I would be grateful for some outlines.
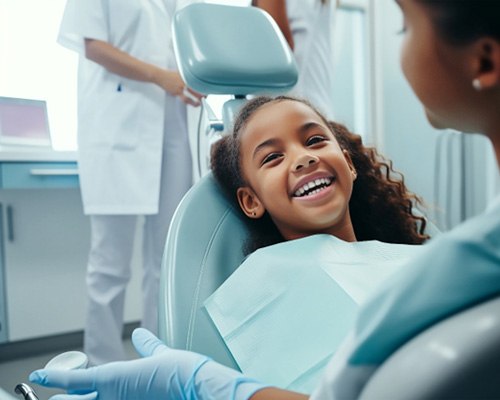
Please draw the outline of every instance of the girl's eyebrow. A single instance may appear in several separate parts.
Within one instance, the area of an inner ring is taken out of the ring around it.
[[[298,131],[300,134],[304,134],[308,132],[308,131],[312,129],[317,128],[325,129],[325,128],[322,124],[315,122],[310,122],[306,123],[299,128]]]
[[[276,145],[278,142],[278,140],[274,138],[271,138],[259,144],[255,149],[253,153],[253,159],[255,159],[259,152],[261,152],[264,148]]]

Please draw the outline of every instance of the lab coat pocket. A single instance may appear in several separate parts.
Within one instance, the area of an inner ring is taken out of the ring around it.
[[[117,84],[115,98],[116,100],[112,106],[112,115],[117,116],[117,128],[113,131],[112,148],[122,150],[134,150],[140,141],[141,131],[141,119],[143,116],[141,109],[143,101],[143,97],[141,93],[136,91],[131,91],[129,85],[123,81]]]
[[[163,127],[164,99],[165,95],[161,89],[152,84],[129,80],[120,80],[114,89],[114,99],[113,103],[110,107],[108,119],[114,119],[114,128],[111,135],[112,139],[111,145],[113,149],[125,151],[136,150],[140,145],[149,146],[161,146]]]

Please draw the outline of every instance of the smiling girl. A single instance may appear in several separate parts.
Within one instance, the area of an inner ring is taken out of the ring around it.
[[[414,205],[420,201],[416,196],[408,192],[402,179],[397,179],[390,163],[382,158],[374,149],[363,146],[360,137],[351,133],[342,125],[328,121],[315,108],[305,101],[291,97],[281,96],[276,98],[266,97],[255,98],[244,106],[235,122],[233,134],[225,137],[215,144],[212,154],[212,167],[214,175],[231,199],[238,203],[242,211],[250,220],[251,240],[247,247],[248,252],[267,245],[320,233],[327,233],[349,242],[361,240],[377,240],[392,243],[421,244],[429,237],[424,234],[425,220],[413,213]]]

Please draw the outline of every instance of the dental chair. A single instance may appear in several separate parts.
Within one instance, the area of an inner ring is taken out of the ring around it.
[[[180,204],[173,219],[167,240],[162,268],[162,284],[160,308],[160,337],[171,347],[190,350],[205,354],[222,364],[239,369],[203,306],[203,302],[220,286],[243,261],[242,245],[248,234],[244,219],[220,190],[212,175],[208,174],[191,189]],[[360,400],[382,399],[415,400],[434,399],[500,399],[500,297],[485,302],[450,317],[425,330],[400,348],[381,366],[367,384],[361,394]]]
[[[221,192],[210,173],[200,180],[186,195],[179,205],[171,223],[165,249],[162,271],[159,329],[160,336],[169,346],[205,353],[221,363],[237,368],[235,362],[203,307],[203,303],[243,261],[242,244],[248,234],[244,221]],[[298,72],[291,50],[273,19],[265,12],[258,8],[196,3],[183,8],[175,14],[173,25],[174,45],[180,72],[188,86],[201,93],[231,95],[236,97],[223,105],[222,122],[209,118],[207,135],[229,132],[234,116],[245,102],[248,95],[275,94],[289,91],[297,82]]]
[[[500,296],[486,301],[447,318],[423,331],[392,354],[379,368],[368,382],[360,396],[360,400],[385,399],[411,400],[460,399],[500,399]]]
[[[159,324],[159,337],[171,347],[203,353],[223,364],[239,369],[203,306],[204,301],[220,286],[243,261],[242,245],[248,234],[244,219],[220,190],[210,172],[194,185],[181,202],[174,216],[169,230],[162,267]],[[393,399],[404,400],[437,399],[500,398],[500,319],[500,299],[492,299],[448,318],[425,330],[395,352],[376,372],[362,391],[360,399]],[[295,65],[278,29],[265,13],[253,8],[235,7],[210,4],[194,4],[183,9],[175,16],[174,29],[179,68],[188,85],[199,92],[242,95],[278,91],[293,86]],[[262,76],[262,52],[272,58],[277,55],[266,47],[272,40],[282,54],[274,60],[265,59],[266,66],[273,65],[273,72],[282,67],[283,73],[275,73],[273,80]],[[232,103],[228,108],[224,125],[229,126],[236,109]],[[236,41],[242,32],[251,33],[249,42]],[[428,232],[433,235],[438,231],[431,223]],[[254,46],[253,51],[245,50],[245,46]],[[244,47],[235,50],[237,44]],[[214,43],[220,43],[213,50]]]
[[[162,283],[159,320],[159,336],[171,347],[190,350],[206,354],[221,363],[237,369],[238,367],[202,304],[232,273],[243,262],[242,244],[247,236],[247,230],[243,219],[224,196],[210,173],[200,180],[187,194],[181,202],[172,220],[166,244],[162,270]]]

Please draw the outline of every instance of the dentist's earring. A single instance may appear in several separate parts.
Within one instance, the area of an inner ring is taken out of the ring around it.
[[[475,90],[480,91],[482,89],[482,85],[480,80],[477,78],[476,78],[472,81],[472,85]]]
[[[255,216],[258,214],[255,212],[252,213],[254,217]]]

